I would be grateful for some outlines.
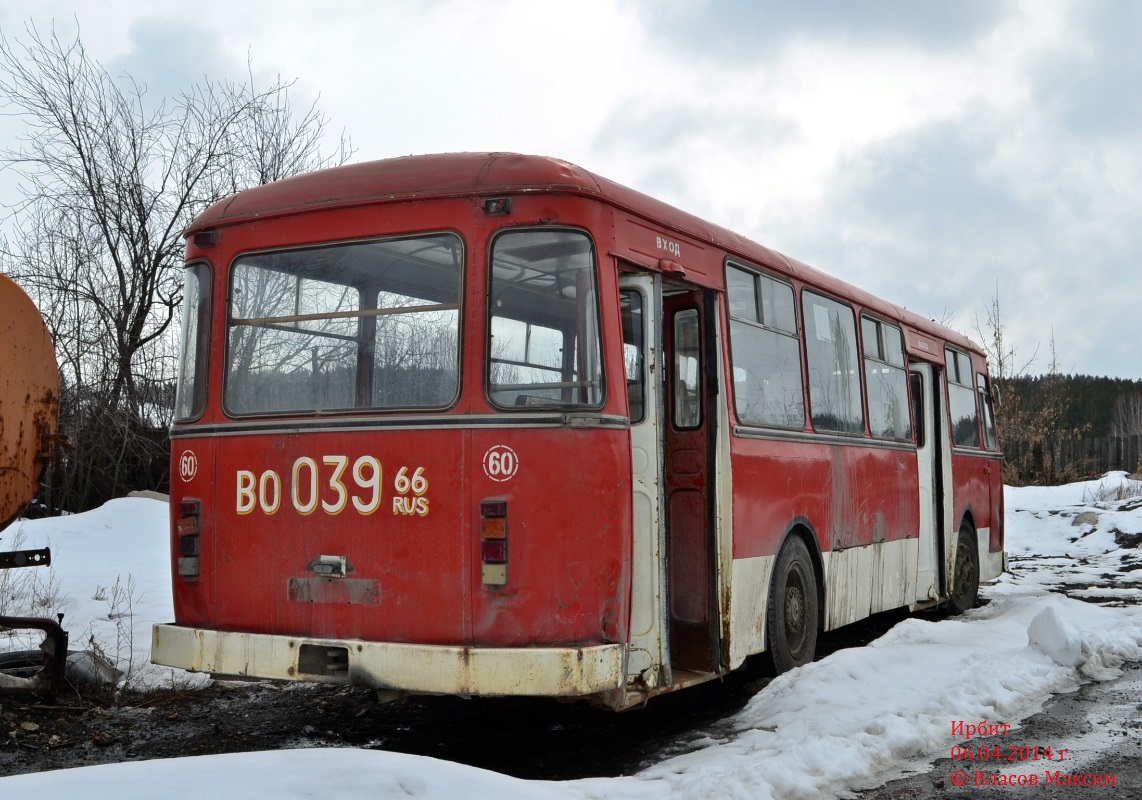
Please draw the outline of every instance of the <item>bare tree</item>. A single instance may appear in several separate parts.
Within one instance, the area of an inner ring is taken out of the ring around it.
[[[1119,395],[1116,400],[1111,421],[1110,435],[1114,437],[1124,437],[1142,435],[1142,393],[1134,392]]]
[[[1004,482],[1014,485],[1033,483],[1052,483],[1079,477],[1081,471],[1079,465],[1064,465],[1061,453],[1063,439],[1082,436],[1090,426],[1071,427],[1067,422],[1067,412],[1072,400],[1067,384],[1059,370],[1053,333],[1050,342],[1051,360],[1045,375],[1034,377],[1028,375],[1038,350],[1027,361],[1020,360],[1006,340],[997,285],[996,292],[986,313],[986,322],[982,325],[977,322],[976,329],[989,359],[997,430],[1004,453]]]
[[[229,166],[223,173],[228,182],[222,194],[231,194],[251,186],[262,185],[294,175],[346,162],[353,152],[351,143],[343,131],[333,151],[326,153],[322,147],[327,138],[328,119],[318,108],[316,100],[301,113],[295,113],[289,92],[294,83],[283,81],[280,75],[264,90],[258,89],[251,65],[248,69],[248,83],[239,88],[248,100],[243,119],[228,131],[227,142],[231,156]]]
[[[174,98],[153,98],[130,75],[116,79],[87,54],[78,35],[71,41],[27,27],[22,42],[0,38],[0,102],[26,126],[27,134],[0,152],[0,166],[18,173],[22,199],[11,211],[11,233],[0,254],[5,269],[27,288],[45,313],[57,345],[63,380],[62,432],[71,437],[75,450],[62,462],[62,506],[83,509],[134,488],[157,488],[167,479],[166,437],[176,360],[175,322],[181,302],[182,229],[207,205],[241,188],[347,160],[351,152],[345,139],[331,155],[321,150],[327,118],[314,106],[298,116],[291,107],[288,84],[279,79],[263,92],[247,84],[200,82]]]

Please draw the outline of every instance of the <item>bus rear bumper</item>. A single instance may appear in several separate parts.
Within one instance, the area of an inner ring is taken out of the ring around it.
[[[581,647],[491,648],[318,639],[193,628],[169,624],[156,624],[152,633],[152,663],[218,675],[289,681],[300,681],[363,686],[376,689],[430,694],[502,696],[513,695],[568,697],[592,695],[621,688],[625,682],[625,645],[615,644]]]

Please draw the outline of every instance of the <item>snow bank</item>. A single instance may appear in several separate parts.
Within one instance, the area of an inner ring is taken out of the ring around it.
[[[1037,711],[1052,693],[1076,689],[1083,677],[1078,667],[1091,663],[1101,676],[1127,659],[1142,659],[1142,617],[1133,609],[1106,609],[1063,598],[1044,596],[1014,599],[994,609],[995,603],[954,620],[906,619],[868,647],[843,650],[773,681],[733,719],[733,735],[704,749],[662,762],[631,779],[582,781],[579,785],[590,798],[713,798],[828,797],[863,778],[890,770],[905,761],[942,755],[964,738],[951,733],[956,721],[974,725],[982,721],[1014,723]],[[1079,662],[1065,663],[1076,648],[1084,655]]]
[[[6,797],[58,797],[107,798],[115,800],[216,800],[221,797],[275,800],[310,800],[315,797],[336,797],[409,800],[441,798],[475,800],[504,800],[508,798],[529,798],[533,800],[570,800],[578,795],[556,784],[520,780],[492,772],[419,756],[344,748],[318,748],[310,749],[167,759],[96,766],[1,778],[0,787]]]
[[[1029,644],[1050,657],[1060,665],[1068,667],[1079,667],[1089,658],[1090,649],[1084,641],[1081,632],[1072,624],[1063,619],[1052,603],[1036,614],[1028,628],[1028,636]]]

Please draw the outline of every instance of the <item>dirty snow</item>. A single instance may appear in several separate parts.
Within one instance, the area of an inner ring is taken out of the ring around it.
[[[952,724],[1016,723],[1039,710],[1052,694],[1072,690],[1084,681],[1114,679],[1125,660],[1142,660],[1142,497],[1116,499],[1134,487],[1121,472],[1102,479],[1059,487],[1007,488],[1007,547],[1013,571],[982,591],[990,603],[955,619],[908,618],[868,647],[847,649],[775,679],[699,749],[670,758],[634,776],[558,783],[527,781],[424,757],[356,749],[313,749],[147,761],[0,778],[3,796],[79,796],[108,799],[249,797],[279,800],[336,794],[374,798],[589,798],[597,800],[648,800],[663,798],[822,798],[930,763],[963,739],[951,734]],[[87,514],[25,523],[2,534],[0,548],[9,549],[17,532],[26,547],[52,544],[55,576],[71,630],[89,630],[123,660],[129,656],[135,679],[146,686],[183,680],[186,674],[144,666],[151,622],[171,620],[165,505],[155,500],[124,499]],[[131,586],[131,641],[125,644],[123,619],[108,603],[109,592],[116,582]]]

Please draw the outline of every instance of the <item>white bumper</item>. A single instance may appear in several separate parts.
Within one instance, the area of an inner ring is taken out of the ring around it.
[[[625,645],[613,644],[585,647],[488,648],[372,642],[361,640],[331,640],[199,629],[167,624],[156,624],[152,636],[152,663],[199,672],[256,678],[359,685],[377,689],[465,696],[474,695],[583,696],[620,688],[625,684]]]

